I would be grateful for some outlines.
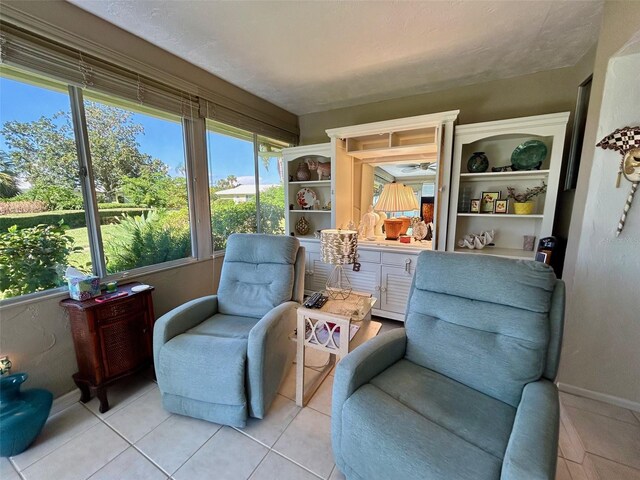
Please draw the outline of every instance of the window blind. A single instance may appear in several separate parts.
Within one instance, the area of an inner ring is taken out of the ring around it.
[[[159,109],[188,118],[198,118],[200,107],[198,97],[186,93],[102,60],[67,46],[56,43],[32,33],[5,23],[0,23],[0,62],[7,65],[19,67],[37,74],[46,75],[61,81],[87,89],[123,98],[139,104]]]
[[[200,112],[201,116],[214,121],[226,124],[270,138],[284,141],[288,144],[296,145],[298,141],[298,136],[297,132],[290,131],[270,124],[246,114],[239,112],[209,100],[200,98]]]

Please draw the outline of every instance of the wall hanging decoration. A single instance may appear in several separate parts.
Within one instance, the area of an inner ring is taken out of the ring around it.
[[[614,150],[619,152],[622,156],[616,181],[616,188],[620,188],[620,182],[622,175],[626,179],[631,182],[631,189],[624,206],[623,211],[616,230],[616,236],[619,236],[624,228],[627,215],[631,207],[635,193],[640,182],[640,126],[626,127],[616,130],[602,139],[596,146],[601,148]]]

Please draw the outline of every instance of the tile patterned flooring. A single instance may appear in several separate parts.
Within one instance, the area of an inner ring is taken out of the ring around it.
[[[109,395],[111,409],[105,414],[99,414],[96,398],[86,404],[76,403],[50,417],[42,433],[31,448],[16,457],[0,459],[0,480],[32,480],[45,479],[68,480],[145,480],[165,479],[186,480],[211,479],[291,480],[344,479],[332,460],[330,437],[331,396],[333,377],[329,375],[307,406],[301,409],[295,405],[295,368],[292,368],[266,418],[261,421],[251,419],[245,429],[236,429],[168,413],[162,409],[158,388],[149,376],[140,376],[110,388]],[[640,480],[640,413],[580,397],[562,393],[560,445],[556,480]],[[321,366],[327,358],[314,351],[306,357],[309,366]],[[382,331],[394,328],[398,323],[384,321]],[[310,368],[310,376],[317,372]]]

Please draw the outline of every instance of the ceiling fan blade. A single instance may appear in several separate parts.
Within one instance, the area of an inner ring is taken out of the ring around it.
[[[403,168],[401,170],[402,173],[406,173],[415,172],[419,167],[414,165],[409,167]]]

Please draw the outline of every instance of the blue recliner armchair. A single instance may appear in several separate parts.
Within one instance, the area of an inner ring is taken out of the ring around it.
[[[564,316],[564,285],[547,265],[537,262],[512,260],[489,256],[433,252],[422,252],[419,258],[409,301],[405,328],[393,330],[360,346],[340,362],[335,373],[332,412],[332,443],[336,464],[349,480],[412,480],[518,480],[555,479],[559,418],[558,392],[553,382],[558,367]]]
[[[245,427],[248,416],[263,418],[292,362],[296,345],[287,338],[295,330],[296,308],[303,299],[305,254],[297,239],[284,236],[249,234],[234,234],[229,237],[219,285],[218,294],[193,300],[162,316],[155,324],[153,342],[155,369],[164,408],[172,412],[232,426]]]

